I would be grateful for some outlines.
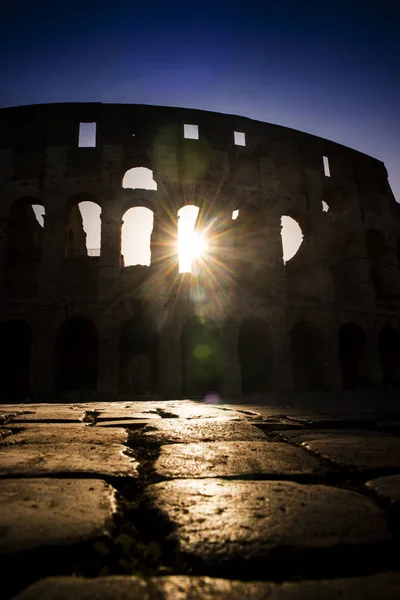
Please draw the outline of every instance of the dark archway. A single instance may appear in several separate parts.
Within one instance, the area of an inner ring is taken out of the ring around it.
[[[313,323],[304,321],[296,324],[291,331],[290,347],[292,363],[294,383],[294,388],[299,391],[325,389],[324,379],[325,373],[323,362],[323,354],[324,350],[319,330]]]
[[[238,341],[238,355],[241,368],[242,392],[244,394],[266,392],[274,388],[274,368],[273,355],[271,341],[271,334],[267,322],[260,318],[252,318],[243,322],[241,326]]]
[[[343,389],[356,389],[362,387],[365,383],[362,376],[361,365],[362,360],[365,353],[366,341],[364,333],[359,325],[355,323],[346,323],[340,328],[339,335],[339,358],[341,366],[342,375]]]
[[[182,329],[181,336],[182,387],[184,396],[205,396],[210,393],[219,391],[219,331],[216,325],[212,320],[201,317],[192,317],[187,321]]]
[[[121,324],[119,340],[120,378],[119,388],[121,394],[125,394],[148,395],[157,393],[158,389],[159,371],[159,338],[158,333],[152,321],[146,314],[139,310],[137,314],[127,319]]]
[[[68,214],[68,219],[66,233],[66,258],[96,257],[100,256],[101,250],[101,207],[97,202],[96,197],[91,194],[83,192],[75,195],[69,199],[67,208]]]
[[[394,327],[386,326],[381,329],[379,336],[379,353],[384,385],[389,387],[400,388],[400,334]]]
[[[84,318],[72,318],[62,323],[58,331],[56,345],[56,355],[55,374],[56,388],[58,392],[77,390],[97,390],[98,364],[98,340],[97,331],[92,322]]]
[[[31,336],[31,332],[29,327],[23,320],[13,320],[1,325],[0,332],[0,340],[2,360],[1,361],[1,374],[0,397],[3,402],[18,402],[28,399],[32,400],[32,393],[30,381]]]
[[[26,197],[16,201],[11,205],[7,222],[5,255],[7,260],[20,263],[25,261],[25,263],[40,262],[42,258],[43,224],[44,207],[34,198]],[[39,213],[42,215],[40,218]]]

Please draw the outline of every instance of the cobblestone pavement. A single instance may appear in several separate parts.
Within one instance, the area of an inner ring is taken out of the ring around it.
[[[0,596],[5,599],[129,599],[149,600],[244,599],[400,599],[400,398],[363,394],[288,394],[213,404],[196,401],[132,401],[109,403],[0,405]]]

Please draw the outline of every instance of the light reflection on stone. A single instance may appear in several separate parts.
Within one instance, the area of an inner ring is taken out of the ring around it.
[[[199,360],[204,360],[209,357],[212,351],[211,350],[210,346],[209,346],[205,344],[200,344],[195,347],[193,351],[193,355]]]

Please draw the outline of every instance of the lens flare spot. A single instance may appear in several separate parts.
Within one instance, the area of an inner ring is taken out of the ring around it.
[[[211,352],[211,348],[207,345],[198,345],[194,348],[193,352],[194,356],[199,360],[204,360],[208,358],[210,356]]]
[[[207,294],[205,288],[202,284],[198,284],[198,285],[192,287],[190,291],[191,298],[193,303],[197,303],[198,304],[204,302],[207,298]]]
[[[204,235],[197,233],[198,234],[194,234],[192,250],[192,255],[194,258],[198,258],[202,256],[206,251],[208,246],[207,244],[207,240],[205,239]]]
[[[217,404],[221,403],[221,399],[218,393],[214,392],[210,393],[209,393],[205,396],[204,401],[207,404]]]

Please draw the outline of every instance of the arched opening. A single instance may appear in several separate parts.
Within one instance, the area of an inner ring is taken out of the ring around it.
[[[319,329],[312,323],[306,321],[297,323],[293,328],[291,332],[290,348],[291,354],[293,372],[294,384],[295,389],[299,391],[325,389],[325,380],[324,382],[325,371],[323,361],[323,354],[324,350]]]
[[[159,335],[151,319],[140,309],[137,314],[129,318],[122,323],[120,328],[119,343],[120,375],[119,389],[121,394],[147,396],[157,393],[158,389],[159,367]]]
[[[385,284],[382,275],[381,267],[387,248],[387,243],[382,233],[377,230],[371,229],[366,232],[366,244],[367,256],[369,261],[370,271],[370,277],[377,296],[380,297],[384,296]]]
[[[379,336],[379,353],[384,385],[388,387],[400,388],[400,334],[394,327],[386,326],[381,329]]]
[[[1,377],[0,396],[3,402],[20,402],[28,399],[32,401],[32,393],[30,381],[31,336],[31,332],[29,327],[23,320],[13,320],[1,325],[0,332],[0,342],[2,359],[0,363]]]
[[[153,178],[153,171],[147,168],[143,167],[137,167],[127,170],[125,173],[122,180],[122,188],[140,189],[153,190],[157,190],[157,184]]]
[[[69,214],[67,230],[67,246],[66,255],[69,258],[84,257],[96,257],[100,256],[101,242],[101,207],[94,201],[94,197],[88,194],[81,194],[71,199],[71,206]]]
[[[261,393],[266,392],[274,388],[274,365],[270,331],[267,322],[260,318],[252,318],[243,322],[241,326],[238,341],[238,354],[241,368],[242,394]]]
[[[341,366],[343,389],[356,389],[362,387],[364,383],[362,374],[361,363],[365,353],[366,341],[364,333],[359,325],[352,323],[346,323],[340,328],[339,335],[339,358]]]
[[[55,374],[56,388],[58,392],[70,391],[93,390],[97,390],[98,364],[98,340],[97,331],[92,322],[84,318],[77,317],[66,320],[60,327],[57,334],[55,358]]]
[[[43,228],[44,226],[45,209],[43,205],[39,204],[33,204],[32,207],[35,217],[40,226]]]
[[[45,209],[43,205],[37,203],[36,199],[28,198],[21,198],[13,203],[10,209],[7,225],[6,242],[6,253],[7,259],[17,262],[39,262],[42,257],[42,252],[43,230]]]
[[[178,246],[179,268],[179,273],[191,273],[194,265],[194,261],[200,258],[205,252],[207,248],[207,242],[203,234],[196,230],[196,223],[199,212],[199,207],[192,205],[187,205],[180,208],[178,212]]]
[[[10,209],[7,224],[5,239],[4,274],[4,278],[6,295],[13,297],[27,297],[36,295],[37,290],[38,264],[42,261],[43,228],[45,210],[43,205],[37,204],[37,200],[30,198],[21,198],[13,203]]]
[[[149,266],[151,263],[151,237],[153,229],[154,219],[154,215],[152,211],[145,207],[134,207],[127,210],[123,216],[123,222],[121,230],[121,250],[123,257],[123,266],[144,265]]]
[[[192,317],[185,324],[181,333],[182,386],[184,396],[204,397],[208,394],[219,391],[219,330],[213,321],[202,317]]]
[[[303,239],[303,232],[298,222],[290,216],[284,215],[281,218],[281,233],[283,252],[283,262],[285,264],[295,256],[301,246]]]

